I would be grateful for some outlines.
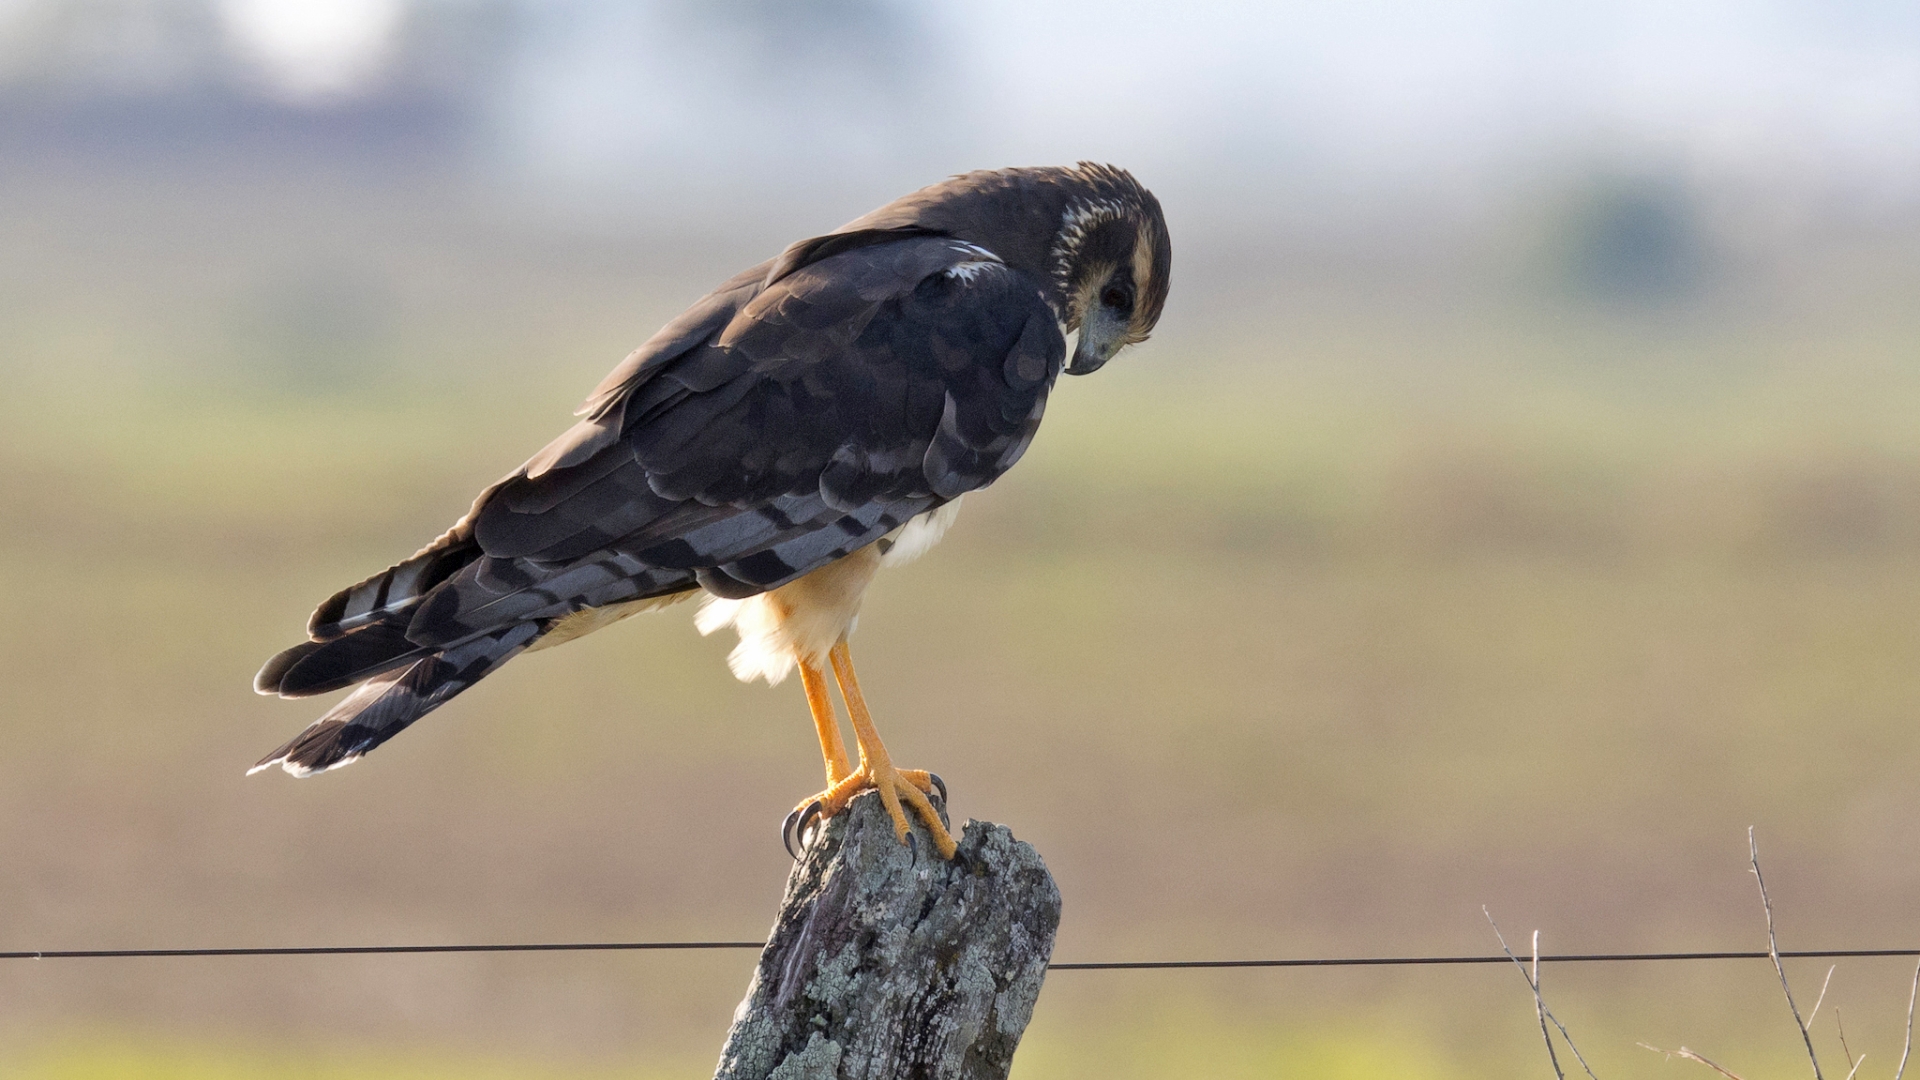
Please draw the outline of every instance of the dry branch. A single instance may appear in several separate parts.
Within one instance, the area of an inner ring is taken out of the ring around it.
[[[1731,1080],[1743,1080],[1739,1076],[1715,1062],[1683,1046],[1673,1051],[1664,1050],[1646,1043],[1642,1042],[1637,1044],[1643,1048],[1655,1052],[1671,1056],[1676,1056],[1705,1065]]]
[[[1841,1016],[1840,1007],[1836,1004],[1834,1015],[1838,1037],[1850,1067],[1846,1080],[1852,1080],[1865,1056],[1864,1052],[1857,1061],[1852,1053],[1845,1036],[1844,1027]],[[1823,986],[1822,997],[1825,991]],[[1829,979],[1831,975],[1830,968]]]
[[[1533,967],[1531,975],[1526,965],[1521,962],[1508,946],[1501,931],[1487,908],[1483,906],[1483,911],[1499,942],[1503,951],[1516,966],[1528,984],[1536,1002],[1536,1010],[1551,1063],[1558,1080],[1565,1080],[1565,1075],[1559,1064],[1547,1026],[1549,1020],[1560,1033],[1568,1047],[1591,1080],[1598,1079],[1573,1042],[1570,1033],[1547,1006],[1541,993],[1538,976],[1539,934],[1535,931],[1533,937]]]
[[[1911,1053],[1915,999],[1920,996],[1920,964],[1917,963],[1910,993],[1909,1008],[1907,1016],[1905,1041],[1902,1054],[1894,1080],[1902,1080]]]
[[[1837,964],[1830,966],[1814,1006],[1806,1018],[1806,1022],[1809,1029],[1813,1026],[1829,989],[1833,975],[1837,969]],[[1838,1006],[1836,1006],[1836,1023],[1838,1023]]]
[[[1812,1065],[1815,1080],[1825,1080],[1812,1043],[1809,1030],[1796,1005],[1778,952],[1773,913],[1770,900],[1759,864],[1754,829],[1749,827],[1750,864],[1762,898],[1766,919],[1769,943],[1769,955],[1775,967],[1789,1007],[1801,1035]]]

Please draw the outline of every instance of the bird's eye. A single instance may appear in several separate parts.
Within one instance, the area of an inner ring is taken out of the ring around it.
[[[1116,284],[1105,289],[1101,296],[1101,301],[1104,306],[1122,311],[1130,310],[1132,303],[1132,297],[1129,290]]]

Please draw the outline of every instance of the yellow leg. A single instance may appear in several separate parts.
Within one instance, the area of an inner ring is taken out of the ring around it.
[[[803,661],[799,665],[802,684],[814,722],[824,758],[828,788],[832,788],[850,775],[853,771],[845,748],[824,670],[815,664]]]
[[[921,770],[897,770],[876,730],[855,675],[846,638],[839,639],[828,655],[851,719],[861,759],[859,768],[851,775],[831,786],[822,800],[822,816],[829,817],[838,812],[856,792],[870,786],[878,790],[887,811],[894,822],[897,836],[904,842],[910,831],[902,805],[904,799],[928,828],[940,857],[951,859],[957,847],[926,795],[933,790],[932,776]]]

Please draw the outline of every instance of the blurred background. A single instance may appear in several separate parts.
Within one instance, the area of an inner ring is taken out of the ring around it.
[[[969,506],[943,548],[873,591],[859,640],[867,689],[897,757],[947,777],[956,814],[1004,821],[1043,852],[1065,894],[1058,960],[1477,953],[1538,927],[1547,952],[1763,948],[1744,830],[1757,826],[1786,948],[1914,947],[1920,863],[1920,8],[1882,0],[1208,4],[855,0],[0,0],[0,950],[758,937],[770,923],[787,867],[775,830],[820,768],[799,687],[741,687],[677,609],[517,662],[357,766],[313,781],[241,773],[323,707],[254,697],[249,677],[330,592],[411,552],[553,434],[608,367],[717,280],[918,186],[972,168],[1096,159],[1128,166],[1163,199],[1176,245],[1174,291],[1156,339],[1058,394],[1028,459]],[[749,953],[0,962],[0,1076],[29,1079],[707,1076],[754,958]],[[1510,969],[1055,974],[1031,1026],[1016,1077],[1544,1076],[1530,999]],[[1635,1046],[1689,1046],[1748,1076],[1797,1070],[1798,1039],[1764,963],[1551,967],[1546,994],[1603,1077],[1706,1074]],[[1887,1076],[1899,1054],[1907,963],[1844,961],[1815,1032],[1831,1070],[1847,1044]],[[1826,965],[1790,967],[1809,999]]]

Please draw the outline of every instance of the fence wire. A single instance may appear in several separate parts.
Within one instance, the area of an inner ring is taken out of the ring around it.
[[[345,955],[388,955],[731,950],[764,949],[765,941],[640,941],[632,942],[328,946],[237,948],[180,948],[0,951],[0,960],[109,959],[215,957],[279,957]],[[1119,961],[1049,963],[1048,971],[1099,971],[1197,969],[1375,967],[1510,964],[1513,959],[1503,954],[1485,955]],[[1693,952],[1546,954],[1537,957],[1540,963],[1597,963],[1771,959],[1767,951],[1709,951]],[[1780,950],[1779,958],[1827,959],[1889,957],[1920,957],[1920,949]]]

